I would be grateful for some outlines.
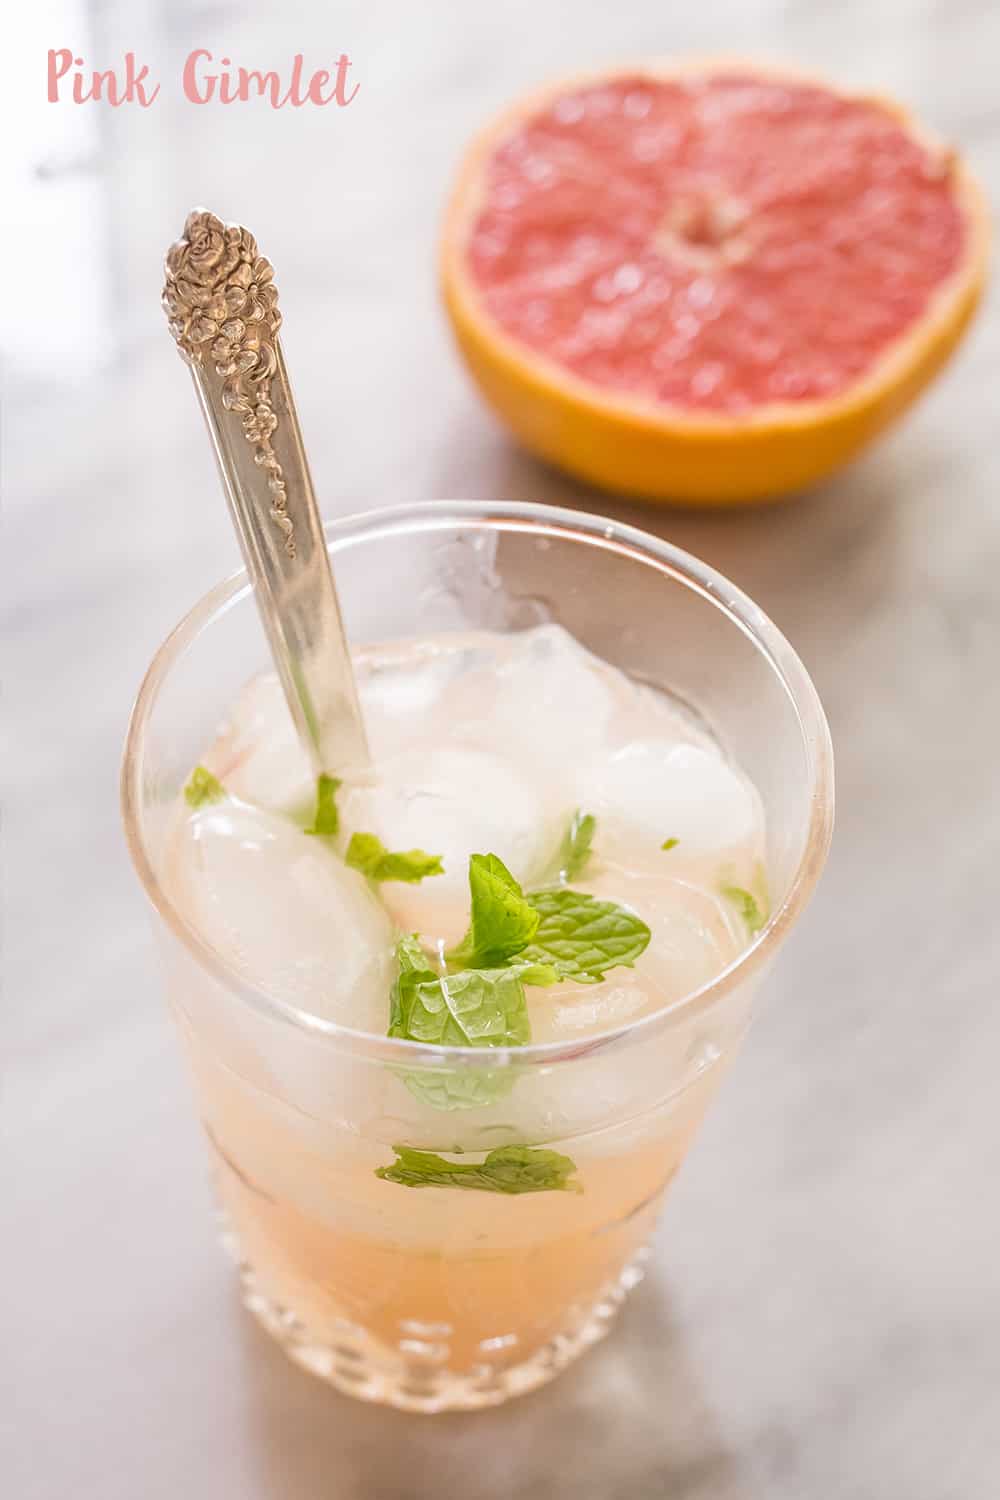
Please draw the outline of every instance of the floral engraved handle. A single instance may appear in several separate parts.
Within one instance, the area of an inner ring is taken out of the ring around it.
[[[226,410],[239,416],[246,439],[253,447],[255,463],[267,472],[271,519],[282,534],[284,550],[291,559],[296,555],[295,529],[287,510],[287,490],[283,472],[270,440],[279,422],[271,401],[271,384],[277,369],[276,341],[281,322],[271,264],[259,254],[255,238],[242,226],[224,223],[208,211],[194,210],[186,220],[183,236],[167,253],[162,300],[178,350],[190,365],[203,366],[209,360],[223,381],[222,404]]]

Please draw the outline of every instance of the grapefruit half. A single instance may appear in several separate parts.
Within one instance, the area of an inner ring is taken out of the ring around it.
[[[562,82],[515,105],[481,134],[464,158],[445,223],[441,264],[445,303],[460,347],[485,398],[528,449],[584,480],[617,492],[680,502],[738,503],[795,492],[837,469],[908,406],[958,344],[985,281],[989,235],[983,197],[961,161],[890,102],[840,92],[819,80],[746,62],[705,61],[679,68],[642,68]]]

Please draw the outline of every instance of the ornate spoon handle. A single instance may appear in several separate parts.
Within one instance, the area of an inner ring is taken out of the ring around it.
[[[346,636],[302,438],[278,336],[281,320],[271,264],[259,255],[255,238],[240,225],[226,224],[208,211],[195,210],[187,218],[182,237],[166,254],[163,302],[178,349],[190,368],[215,451],[232,518],[290,711],[317,772],[359,773],[368,767],[369,757]]]

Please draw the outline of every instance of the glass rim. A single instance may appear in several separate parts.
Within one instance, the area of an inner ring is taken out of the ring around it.
[[[324,530],[331,556],[357,544],[418,531],[423,533],[469,528],[526,533],[590,545],[650,566],[719,609],[759,650],[789,697],[802,738],[809,774],[809,821],[802,854],[785,894],[753,941],[713,979],[657,1011],[582,1041],[559,1041],[491,1048],[437,1046],[355,1030],[305,1011],[244,976],[208,943],[171,900],[148,853],[142,829],[143,736],[161,687],[196,638],[221,615],[253,593],[246,568],[238,569],[202,596],[160,644],[143,678],[129,719],[121,770],[121,808],[128,850],[139,881],[158,918],[208,975],[257,1012],[366,1059],[425,1069],[476,1069],[488,1071],[532,1063],[546,1067],[650,1037],[713,1006],[763,968],[781,944],[809,900],[821,874],[832,836],[834,799],[832,742],[819,696],[800,658],[771,619],[745,594],[721,574],[682,549],[633,526],[599,515],[529,502],[426,501],[355,513],[325,523]]]

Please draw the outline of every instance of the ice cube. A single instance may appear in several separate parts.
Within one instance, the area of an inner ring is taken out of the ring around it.
[[[362,650],[355,659],[359,698],[372,756],[377,759],[440,734],[448,716],[447,691],[460,675],[490,659],[490,651],[475,645],[475,636],[452,641],[408,642]],[[303,825],[315,806],[315,772],[301,744],[277,676],[270,672],[254,678],[241,693],[209,755],[228,791],[243,801],[291,816]]]
[[[385,759],[377,766],[377,779],[372,785],[347,788],[342,798],[342,827],[344,839],[352,832],[374,832],[392,851],[419,848],[442,857],[445,874],[426,878],[418,885],[387,881],[379,889],[383,901],[402,930],[420,932],[428,941],[450,944],[460,940],[469,922],[468,864],[471,853],[495,853],[522,883],[539,879],[557,844],[561,829],[547,821],[543,794],[526,769],[519,774],[498,757],[483,750],[452,746],[416,748]]]
[[[315,803],[315,776],[292,720],[278,678],[273,674],[262,674],[251,681],[241,693],[208,757],[230,795],[260,807],[296,816],[303,820]]]
[[[528,993],[533,1041],[569,1040],[606,1031],[674,1003],[713,979],[736,957],[742,945],[725,904],[714,895],[666,875],[643,875],[607,868],[592,878],[574,879],[573,888],[633,909],[652,930],[649,945],[632,967],[612,968],[599,985],[564,984],[547,989],[530,987]]]
[[[440,732],[449,715],[448,691],[462,675],[489,661],[492,652],[476,644],[475,636],[460,636],[450,640],[446,637],[417,642],[405,642],[364,652],[357,663],[357,677],[360,702],[372,751],[378,756]]]
[[[454,734],[467,742],[491,747],[520,762],[562,775],[569,762],[599,747],[611,720],[616,701],[604,667],[560,625],[548,624],[497,639],[496,655],[463,675],[456,683],[452,695],[451,721]]]
[[[391,921],[362,878],[321,840],[312,838],[281,817],[228,800],[183,818],[172,853],[172,887],[181,908],[205,940],[240,973],[273,995],[311,1013],[352,1028],[384,1034],[388,1023],[389,992],[394,972],[394,933]]]
[[[593,756],[579,771],[574,785],[577,804],[599,819],[598,845],[601,854],[624,863],[634,862],[635,857],[655,855],[666,839],[676,839],[685,856],[729,851],[753,838],[763,820],[754,787],[711,746],[648,738],[638,739],[610,754]]]
[[[544,989],[529,987],[527,992],[533,1042],[570,1041],[613,1029],[659,1006],[656,991],[644,984],[632,970],[613,971],[600,985],[563,984]]]

